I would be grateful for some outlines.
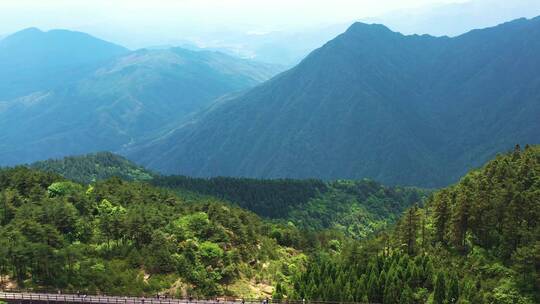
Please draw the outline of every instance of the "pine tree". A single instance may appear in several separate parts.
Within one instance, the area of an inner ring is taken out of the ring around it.
[[[434,201],[434,210],[436,241],[441,243],[446,244],[446,240],[445,236],[447,228],[448,221],[450,216],[450,210],[448,204],[449,199],[448,194],[449,196],[448,190],[443,190],[436,195]]]
[[[448,291],[447,298],[447,303],[450,304],[456,304],[459,298],[459,292],[458,279],[454,274],[451,279]]]
[[[374,270],[372,270],[369,277],[367,289],[368,291],[368,295],[369,301],[374,303],[379,302],[379,282],[377,276],[377,275]]]
[[[408,255],[413,255],[416,250],[416,238],[418,227],[419,220],[418,219],[418,207],[415,205],[408,210],[407,210],[404,218],[401,224],[402,243],[406,246]]]
[[[451,238],[452,242],[456,249],[462,252],[465,250],[465,237],[468,227],[469,211],[470,201],[470,193],[466,190],[471,182],[467,176],[462,182],[464,186],[455,195],[455,206],[452,211],[451,222]]]
[[[434,297],[434,303],[437,304],[444,304],[444,303],[446,296],[446,289],[444,275],[440,271],[437,275],[435,282]]]

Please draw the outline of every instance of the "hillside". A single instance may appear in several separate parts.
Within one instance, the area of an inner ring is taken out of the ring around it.
[[[386,304],[393,303],[499,303],[504,304],[517,303],[528,304],[537,303],[540,299],[540,226],[538,220],[540,213],[540,146],[517,149],[513,152],[498,156],[481,169],[470,172],[456,184],[434,194],[423,209],[414,207],[405,212],[396,228],[388,234],[383,234],[377,239],[344,247],[341,253],[323,253],[309,262],[304,273],[293,279],[289,287],[289,297],[317,300],[377,302]]]
[[[0,64],[14,64],[21,69],[8,74],[9,69],[0,70],[0,74],[6,72],[4,85],[14,85],[0,90],[10,95],[0,96],[0,127],[3,131],[0,135],[0,166],[33,162],[38,160],[103,151],[118,151],[131,144],[160,136],[175,127],[191,114],[207,106],[219,96],[250,88],[269,78],[279,71],[276,67],[233,57],[216,52],[200,51],[190,51],[182,49],[123,51],[108,59],[99,61],[93,57],[103,59],[99,51],[103,42],[86,34],[55,31],[44,33],[34,29],[14,34],[4,39],[0,45]],[[31,81],[22,78],[19,73],[28,73],[38,78],[39,86],[33,86]],[[36,58],[31,60],[24,57],[26,48]],[[84,46],[85,53],[73,49]],[[84,38],[70,39],[71,35],[78,35]],[[69,69],[75,69],[79,74],[73,75]],[[53,46],[59,43],[63,48]]]
[[[303,180],[283,179],[273,180],[221,177],[206,179],[181,176],[158,176],[150,181],[153,185],[168,188],[180,193],[191,192],[215,197],[225,200],[257,214],[262,217],[290,223],[301,229],[312,231],[318,231],[330,229],[357,239],[364,239],[394,223],[402,212],[414,204],[421,203],[430,192],[422,189],[401,187],[388,187],[369,180],[354,181],[348,180],[325,182],[318,180]]]
[[[75,81],[89,74],[94,68],[115,57],[126,54],[130,51],[115,44],[101,40],[84,33],[64,30],[55,30],[44,32],[36,28],[28,28],[3,38],[0,42],[0,102],[27,95],[37,91],[46,90]]]
[[[540,227],[537,220],[540,213],[540,147],[526,147],[497,157],[482,168],[470,172],[456,184],[432,194],[423,207],[415,206],[405,211],[395,227],[382,232],[376,237],[359,241],[345,237],[343,230],[302,232],[292,225],[265,221],[252,213],[212,197],[170,192],[138,182],[126,182],[116,178],[85,186],[68,181],[57,175],[21,167],[0,170],[0,271],[14,284],[28,288],[46,288],[92,292],[106,291],[115,294],[194,296],[209,297],[219,295],[297,299],[351,302],[404,303],[472,303],[531,304],[539,301]],[[243,179],[226,179],[228,185],[237,184],[238,188],[226,191],[216,186],[226,184],[195,179],[190,185],[231,194],[243,189],[243,197],[272,196],[254,191],[264,185],[284,187],[284,181],[251,183]],[[376,196],[392,190],[367,181],[342,182],[325,186],[346,190],[373,188]],[[311,189],[305,185],[318,185],[324,194],[333,192],[315,181],[289,183],[298,189]],[[323,218],[320,214],[307,212],[307,219],[315,222]],[[339,200],[325,201],[327,208]],[[186,185],[190,180],[175,177]],[[276,196],[285,197],[283,191]]]
[[[210,198],[189,199],[140,183],[128,183],[115,178],[86,187],[69,181],[57,175],[20,167],[0,170],[0,275],[20,288],[41,288],[88,292],[105,292],[110,294],[154,296],[157,292],[171,296],[197,296],[210,297],[218,295],[253,297],[269,296],[275,281],[288,269],[288,275],[300,267],[306,258],[302,251],[312,248],[299,231],[291,227],[267,223],[252,213]],[[278,241],[272,235],[276,229],[290,235],[286,242]]]
[[[444,186],[456,181],[471,168],[479,167],[496,153],[509,150],[517,143],[539,143],[540,107],[537,101],[540,63],[536,55],[540,50],[540,17],[531,20],[521,19],[489,29],[476,30],[458,37],[404,36],[381,25],[354,24],[344,33],[312,53],[296,67],[239,96],[223,100],[173,132],[127,152],[129,157],[146,166],[164,173],[205,177],[210,176],[230,176],[268,178],[372,179],[388,184],[412,185],[430,188]]]
[[[155,174],[143,168],[120,156],[109,152],[99,152],[99,153],[67,157],[60,159],[52,159],[36,162],[28,165],[29,168],[46,172],[54,173],[62,176],[67,179],[83,184],[87,184],[108,179],[113,177],[117,177],[127,181],[140,181],[149,180],[153,178]]]
[[[282,179],[273,180],[221,177],[207,179],[182,176],[160,176],[118,155],[108,152],[101,152],[93,154],[66,157],[62,159],[52,159],[29,164],[29,168],[60,175],[68,179],[85,185],[115,177],[128,181],[138,181],[145,182],[157,187],[169,189],[182,196],[194,199],[213,198],[227,202],[252,212],[263,218],[285,223],[290,223],[302,230],[313,231],[332,230],[357,239],[364,239],[394,223],[403,211],[416,203],[421,203],[431,191],[416,188],[398,187],[389,187],[370,180],[351,181],[345,180],[326,182],[319,180],[304,180]]]

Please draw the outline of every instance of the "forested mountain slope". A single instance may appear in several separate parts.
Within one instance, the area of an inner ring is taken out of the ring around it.
[[[108,152],[101,152],[97,153],[78,156],[71,156],[60,159],[51,159],[43,161],[38,161],[27,166],[30,168],[46,172],[54,173],[62,176],[67,179],[83,184],[88,184],[114,177],[117,177],[127,181],[140,181],[149,180],[153,178],[155,174],[137,165],[121,156]]]
[[[257,179],[220,177],[207,179],[182,176],[163,176],[150,171],[118,155],[108,152],[101,152],[93,154],[66,157],[62,159],[52,159],[29,164],[30,168],[46,172],[56,173],[66,178],[86,185],[114,177],[129,181],[137,181],[146,182],[158,187],[170,189],[182,196],[189,197],[194,199],[211,198],[219,199],[255,213],[264,218],[292,224],[299,229],[311,231],[334,230],[354,238],[363,239],[395,222],[404,210],[417,203],[421,204],[431,191],[417,188],[401,187],[391,187],[369,180],[352,181],[344,180],[325,182],[320,180],[268,179]]]
[[[386,304],[393,303],[494,303],[507,304],[514,303],[531,304],[540,302],[540,185],[540,146],[535,146],[498,156],[481,169],[472,171],[460,180],[457,184],[435,193],[428,201],[425,208],[414,207],[405,212],[395,230],[388,234],[383,234],[377,239],[359,244],[355,243],[338,253],[322,254],[310,262],[305,273],[292,280],[289,297],[317,300],[377,302]]]
[[[430,191],[416,188],[398,187],[389,187],[370,180],[353,181],[345,180],[326,182],[319,180],[304,180],[282,179],[273,180],[219,177],[209,179],[180,176],[157,176],[149,182],[154,185],[171,189],[180,193],[191,192],[213,196],[225,200],[256,213],[262,217],[289,222],[299,228],[311,231],[317,231],[329,229],[339,231],[350,237],[363,239],[395,222],[403,211],[414,204],[421,204]]]
[[[513,152],[498,156],[481,169],[472,171],[457,184],[430,195],[423,207],[414,206],[406,211],[393,229],[360,241],[345,237],[343,230],[302,232],[294,226],[264,221],[253,214],[209,196],[177,194],[139,182],[125,182],[115,178],[85,186],[68,181],[59,176],[22,167],[0,170],[0,271],[12,282],[23,288],[48,288],[124,294],[156,294],[208,296],[223,295],[246,296],[271,296],[276,299],[295,299],[389,303],[474,303],[531,304],[539,301],[540,245],[540,147],[527,147],[523,150],[517,147]],[[261,195],[256,192],[264,183],[250,185],[249,180],[231,179],[224,183],[182,180],[194,188],[208,189],[230,195],[237,191],[224,190],[216,185],[247,185],[247,191],[238,198]],[[371,187],[378,192],[391,190],[367,181],[325,185],[315,181],[307,181],[325,194],[341,187],[344,192]],[[318,213],[307,213],[311,220],[320,220]],[[267,183],[273,187],[285,181]],[[299,183],[298,189],[307,189]]]
[[[207,106],[219,96],[249,88],[269,78],[279,71],[276,67],[237,58],[216,52],[192,51],[176,48],[165,50],[140,50],[132,52],[115,46],[109,57],[105,57],[104,42],[85,34],[62,31],[41,32],[34,29],[13,34],[0,42],[0,68],[0,86],[10,85],[0,90],[0,165],[10,165],[66,156],[101,151],[117,151],[132,143],[156,137],[178,126],[187,116]],[[39,85],[33,85],[33,81],[25,78],[27,73],[36,79]],[[26,58],[32,55],[36,58]]]
[[[117,56],[127,54],[129,50],[109,42],[104,41],[83,33],[64,30],[55,30],[44,32],[35,28],[29,28],[7,36],[0,40],[0,102],[27,95],[37,91],[46,90],[75,81],[89,74],[98,66]]]
[[[304,237],[296,228],[264,222],[252,213],[211,198],[189,199],[140,183],[125,182],[115,178],[86,186],[74,183],[54,174],[19,167],[0,170],[0,276],[20,288],[42,288],[87,292],[104,292],[111,294],[153,296],[157,293],[179,296],[204,296],[229,295],[251,297],[268,295],[277,279],[296,271],[306,258],[301,250],[310,250],[322,244]],[[285,240],[277,240],[274,231],[280,231],[290,236]]]
[[[540,18],[518,20],[495,27],[471,32],[455,38],[423,36],[406,36],[393,32],[381,25],[354,24],[344,33],[311,54],[296,67],[239,96],[224,100],[179,129],[151,143],[130,151],[129,156],[142,164],[165,173],[195,176],[236,176],[266,178],[287,177],[295,178],[350,179],[369,178],[390,184],[438,187],[456,181],[470,169],[481,165],[496,153],[509,150],[517,143],[540,143],[540,113],[540,76],[537,72],[540,68]]]

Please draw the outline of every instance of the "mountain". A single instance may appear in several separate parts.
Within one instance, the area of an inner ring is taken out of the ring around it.
[[[36,28],[29,28],[3,38],[0,42],[0,102],[41,90],[48,89],[71,82],[86,75],[99,65],[117,56],[130,52],[122,47],[96,38],[84,33],[64,30],[53,30],[44,32]]]
[[[512,1],[498,0],[470,0],[458,2],[429,5],[414,9],[400,10],[385,14],[376,18],[363,19],[362,21],[366,21],[385,24],[390,28],[396,31],[406,34],[428,34],[438,36],[456,36],[467,32],[472,29],[485,27],[521,17],[526,17],[531,18],[540,15],[540,2],[533,0],[516,0]],[[459,22],[455,21],[459,18]]]
[[[140,181],[149,180],[153,178],[155,174],[133,163],[121,156],[108,152],[101,152],[97,153],[78,156],[72,156],[61,159],[52,159],[36,162],[28,165],[29,168],[46,172],[54,173],[79,183],[88,184],[98,181],[108,179],[113,177],[117,177],[127,181]]]
[[[146,166],[164,173],[200,176],[289,177],[294,178],[351,179],[368,178],[391,184],[437,187],[454,182],[470,168],[478,167],[498,152],[507,150],[517,143],[540,143],[540,103],[540,77],[537,72],[540,68],[540,18],[521,19],[491,28],[473,31],[458,37],[407,36],[391,31],[383,25],[354,24],[344,33],[312,53],[296,67],[240,95],[223,100],[174,131],[150,143],[127,152],[129,157]]]
[[[25,90],[8,89],[6,95],[23,94],[0,102],[0,127],[3,131],[0,135],[0,165],[9,165],[100,151],[117,151],[137,141],[155,137],[178,125],[188,115],[203,108],[220,96],[249,88],[269,78],[279,71],[275,66],[257,63],[214,52],[202,51],[198,52],[176,48],[164,50],[153,50],[123,51],[113,58],[91,65],[84,65],[82,61],[93,61],[84,57],[84,53],[79,54],[65,66],[77,66],[77,71],[88,70],[83,77],[72,77],[69,71],[61,70],[47,76],[51,81],[34,86],[28,81],[15,77],[10,81]],[[27,45],[35,45],[30,52],[45,61],[41,53],[47,53],[50,58],[48,65],[60,69],[64,50],[55,49],[48,43],[39,44],[39,37],[49,35],[35,30],[27,30],[9,37],[1,43],[10,47],[8,52],[0,48],[0,58],[17,58],[19,45],[23,53]],[[18,62],[18,66],[30,71],[35,75],[41,75],[34,70],[47,70],[35,62]],[[69,49],[70,40],[61,40],[65,36],[61,35],[53,40]],[[96,47],[86,46],[86,50],[99,49],[100,41]],[[90,58],[101,55],[92,52]],[[67,82],[64,78],[73,78]]]

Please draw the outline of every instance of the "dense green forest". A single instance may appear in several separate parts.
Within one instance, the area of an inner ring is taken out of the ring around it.
[[[282,179],[271,180],[223,177],[211,178],[196,178],[181,176],[159,176],[150,181],[154,185],[173,189],[181,193],[188,191],[217,197],[236,204],[241,207],[252,211],[263,217],[288,221],[301,229],[314,230],[335,229],[343,232],[352,237],[363,238],[375,231],[381,230],[388,224],[394,222],[405,209],[421,201],[430,191],[409,187],[387,187],[371,180],[350,181],[344,180],[329,182],[325,182],[318,180],[304,180]]]
[[[254,214],[209,197],[185,198],[140,182],[128,182],[115,178],[85,186],[66,180],[58,175],[21,167],[0,170],[0,271],[2,282],[24,288],[54,288],[94,292],[105,291],[109,293],[136,294],[163,292],[179,295],[211,296],[224,295],[263,296],[265,290],[271,293],[271,285],[283,276],[289,276],[299,270],[305,258],[304,253],[321,245],[321,237],[303,235],[295,227],[264,222]]]
[[[290,222],[300,229],[315,231],[330,229],[341,231],[352,237],[363,238],[394,223],[405,209],[423,200],[430,191],[409,187],[388,187],[367,179],[356,181],[342,180],[329,182],[313,179],[300,180],[288,179],[259,179],[224,177],[206,178],[196,178],[184,176],[161,176],[143,168],[121,156],[107,152],[68,157],[63,159],[42,161],[30,165],[31,168],[59,174],[66,178],[83,184],[87,184],[113,177],[117,177],[129,181],[146,181],[157,187],[168,188],[185,197],[211,196],[251,211],[262,217],[280,221],[285,223]]]
[[[109,152],[99,152],[78,156],[72,156],[59,159],[52,159],[36,162],[29,165],[30,168],[58,174],[70,180],[84,184],[88,184],[113,177],[118,177],[124,180],[131,181],[151,180],[155,174],[137,165],[123,157]]]
[[[437,192],[428,199],[424,208],[414,206],[406,211],[394,229],[388,233],[381,233],[377,238],[360,243],[355,242],[334,253],[323,252],[310,259],[305,271],[290,282],[288,293],[290,297],[317,300],[360,301],[384,303],[504,303],[523,304],[540,302],[540,195],[540,147],[528,147],[522,151],[517,146],[514,152],[497,157],[481,169],[470,172],[457,184]],[[282,291],[287,289],[280,286]]]
[[[279,218],[283,218],[287,216],[290,208],[297,206],[306,204],[308,201],[329,190],[327,184],[319,180],[308,180],[278,179],[272,180],[241,178],[222,177],[210,178],[196,178],[184,176],[158,176],[150,182],[156,186],[165,187],[178,190],[185,190],[207,195],[214,196],[237,204],[241,207],[252,211],[262,216],[275,219]]]
[[[433,192],[413,188],[387,187],[369,180],[324,182],[313,180],[257,180],[228,178],[194,179],[183,177],[157,177],[151,181],[161,188],[144,181],[127,182],[115,177],[87,185],[72,182],[56,174],[20,167],[0,170],[0,269],[2,283],[27,288],[54,288],[124,294],[144,294],[165,293],[180,296],[190,295],[204,297],[222,295],[315,301],[390,303],[471,303],[532,304],[540,300],[540,146],[517,148],[513,151],[497,157],[478,170],[471,171],[455,185]],[[241,207],[261,213],[262,217]]]

